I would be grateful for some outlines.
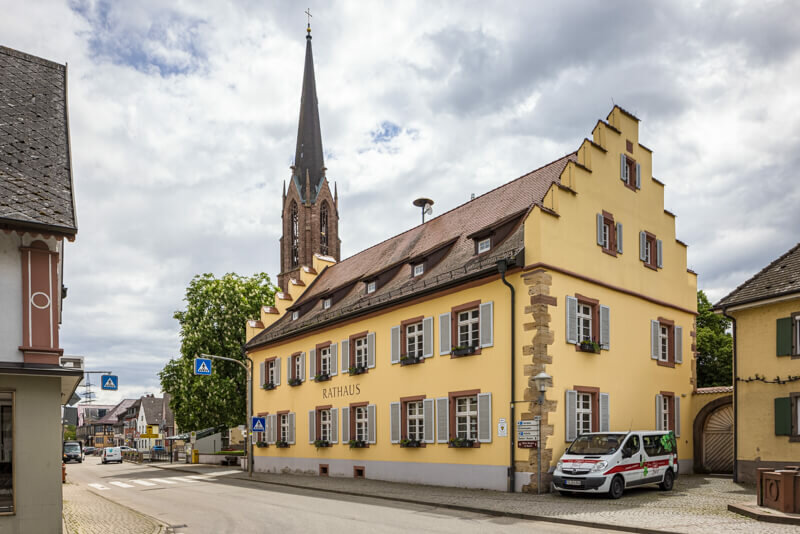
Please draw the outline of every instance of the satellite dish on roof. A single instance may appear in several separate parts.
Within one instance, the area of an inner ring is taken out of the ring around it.
[[[434,203],[433,199],[423,198],[419,198],[413,201],[413,205],[422,208],[422,222],[424,225],[425,219],[425,215],[432,215],[432,207]]]

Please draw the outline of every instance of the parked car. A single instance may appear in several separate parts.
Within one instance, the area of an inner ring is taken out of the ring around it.
[[[166,450],[164,446],[156,445],[158,446],[154,446],[152,450],[153,450],[154,453],[164,453]]]
[[[613,499],[619,499],[626,488],[649,484],[658,484],[662,490],[671,491],[679,470],[678,463],[677,442],[672,431],[633,431],[618,433],[586,433],[575,439],[559,461],[553,476],[553,485],[564,496],[574,492],[607,493]]]
[[[81,447],[81,443],[76,441],[67,441],[63,443],[63,456],[62,458],[65,463],[71,461],[76,461],[81,464],[84,458],[84,453]]]
[[[90,455],[95,454],[96,450],[97,450],[96,447],[92,446],[87,446],[83,448],[84,455]]]
[[[121,446],[119,447],[121,451],[121,452],[134,451],[136,450],[127,446]]]
[[[103,449],[102,458],[102,463],[104,464],[114,462],[122,463],[122,457],[120,447],[107,447]]]

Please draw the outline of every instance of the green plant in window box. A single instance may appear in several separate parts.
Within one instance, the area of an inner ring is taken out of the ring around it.
[[[579,351],[588,352],[599,353],[601,348],[599,344],[592,340],[583,340],[576,344]]]
[[[349,370],[349,374],[352,375],[357,375],[362,374],[366,372],[366,367],[362,365],[358,365],[360,366],[350,366]]]
[[[361,440],[352,439],[348,441],[348,444],[351,449],[354,448],[365,448],[367,445],[366,441],[362,440]]]
[[[402,355],[400,358],[400,362],[401,366],[417,364],[422,362],[423,358],[420,356],[416,356]]]
[[[262,385],[262,389],[267,390],[271,390],[275,389],[276,385],[272,382],[269,382]]]
[[[268,447],[268,443],[264,441],[258,441],[257,440],[256,445],[258,448],[266,448]]]
[[[452,347],[451,354],[454,357],[470,355],[475,353],[477,347],[475,346],[455,345],[457,346]]]
[[[298,386],[302,384],[302,380],[299,378],[293,378],[288,381],[288,382],[290,386]]]
[[[319,439],[313,442],[314,445],[316,449],[330,447],[331,443],[327,440],[323,440]]]
[[[275,443],[276,448],[289,448],[290,444],[286,441],[285,441],[280,440]]]
[[[315,375],[314,380],[317,382],[322,382],[330,380],[331,376],[327,373],[319,373]]]
[[[451,438],[448,443],[449,447],[454,448],[470,448],[474,447],[475,440],[457,437],[455,438]]]
[[[401,448],[417,448],[421,447],[421,442],[420,440],[408,439],[401,439],[400,444]]]

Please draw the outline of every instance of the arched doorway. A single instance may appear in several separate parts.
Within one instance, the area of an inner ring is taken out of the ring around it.
[[[729,396],[716,399],[702,408],[695,419],[694,426],[695,435],[694,459],[696,472],[722,474],[732,474],[734,463],[733,444],[734,440],[733,427],[734,420],[732,398]]]

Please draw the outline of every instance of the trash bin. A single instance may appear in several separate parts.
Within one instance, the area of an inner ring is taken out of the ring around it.
[[[199,450],[195,449],[192,449],[192,463],[194,464],[198,464],[199,462]]]

